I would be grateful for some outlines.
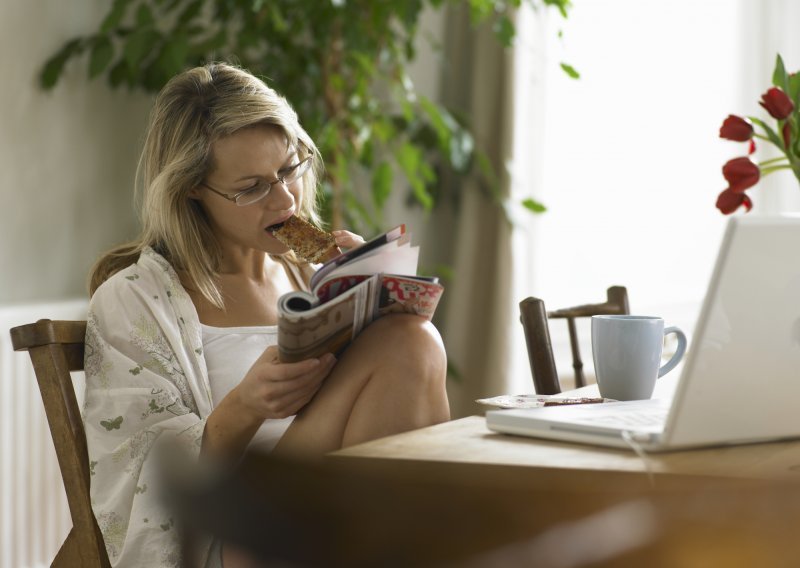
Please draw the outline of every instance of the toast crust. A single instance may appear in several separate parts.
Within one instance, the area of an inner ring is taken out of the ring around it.
[[[311,263],[318,263],[323,262],[339,254],[339,250],[336,246],[334,237],[329,233],[324,232],[307,221],[296,216],[292,216],[278,228],[271,231],[273,236],[282,243],[292,249],[299,258]]]

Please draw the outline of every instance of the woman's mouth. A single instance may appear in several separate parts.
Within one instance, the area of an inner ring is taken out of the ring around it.
[[[266,231],[271,233],[281,228],[288,219],[294,215],[294,212],[293,212],[283,217],[277,222],[265,228]]]

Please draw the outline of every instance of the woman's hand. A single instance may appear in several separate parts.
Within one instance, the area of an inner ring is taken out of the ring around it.
[[[336,362],[336,358],[331,354],[326,354],[318,359],[310,359],[293,363],[283,363],[279,361],[277,347],[271,346],[265,350],[252,366],[242,381],[231,393],[237,398],[240,406],[250,415],[261,420],[286,418],[295,414],[309,402],[320,388],[323,380],[328,376]]]
[[[242,381],[214,408],[208,418],[203,435],[201,450],[202,455],[222,457],[236,457],[243,452],[264,420],[284,418],[294,415],[311,400],[336,363],[336,358],[329,353],[317,359],[310,359],[294,363],[279,363],[277,347],[273,346],[266,349],[249,370]]]
[[[349,249],[360,247],[365,243],[365,241],[361,236],[345,230],[336,230],[332,232],[337,246]]]

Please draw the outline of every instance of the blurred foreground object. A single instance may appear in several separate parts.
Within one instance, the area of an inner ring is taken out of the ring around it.
[[[474,568],[505,566],[569,567],[586,566],[791,566],[800,552],[794,529],[800,519],[800,484],[693,478],[662,488],[601,491],[593,489],[589,478],[585,489],[575,489],[573,484],[542,489],[507,481],[514,477],[461,475],[456,467],[450,474],[409,463],[392,468],[349,465],[338,461],[311,463],[280,460],[267,455],[250,454],[234,469],[198,468],[173,457],[166,469],[169,493],[189,544],[194,535],[212,534],[247,552],[266,566],[463,566]]]

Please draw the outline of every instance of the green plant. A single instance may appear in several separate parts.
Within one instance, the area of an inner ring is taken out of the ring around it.
[[[169,78],[183,69],[212,60],[234,61],[264,78],[291,101],[307,131],[315,139],[326,161],[326,178],[323,182],[323,215],[335,228],[347,224],[367,234],[378,229],[382,223],[382,212],[397,173],[401,173],[409,184],[414,201],[429,210],[437,199],[436,183],[442,167],[461,175],[477,173],[483,177],[483,187],[497,196],[493,173],[487,158],[477,150],[465,121],[417,92],[407,72],[407,64],[415,58],[415,44],[421,13],[426,7],[440,9],[459,0],[131,0],[115,0],[96,33],[70,40],[46,62],[39,78],[44,89],[53,88],[68,61],[88,52],[88,77],[106,76],[110,86],[158,91]],[[491,22],[498,40],[506,47],[512,44],[515,31],[510,15],[523,0],[460,0],[469,6],[472,23]],[[566,18],[570,0],[524,0],[537,7],[554,7]],[[522,204],[536,213],[545,208],[530,198]],[[564,71],[574,76],[574,69],[563,63]]]

